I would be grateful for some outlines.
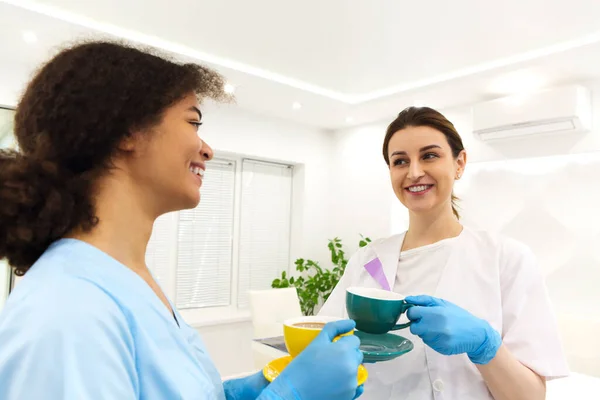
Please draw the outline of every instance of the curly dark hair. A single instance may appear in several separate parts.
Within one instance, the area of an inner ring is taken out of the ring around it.
[[[149,127],[159,122],[165,109],[194,92],[200,100],[207,97],[217,100],[226,100],[223,78],[215,72],[200,65],[176,63],[148,49],[139,49],[123,43],[95,41],[75,45],[62,51],[40,68],[27,87],[18,105],[15,115],[15,130],[19,151],[6,150],[0,151],[0,259],[6,259],[18,275],[23,275],[51,244],[75,229],[90,230],[97,224],[93,202],[93,182],[107,170],[120,142],[133,131]]]

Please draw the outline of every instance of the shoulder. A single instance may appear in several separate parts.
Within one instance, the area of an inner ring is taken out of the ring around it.
[[[527,270],[537,273],[538,268],[537,259],[534,253],[528,245],[520,241],[502,234],[488,231],[465,228],[465,233],[464,237],[467,247],[479,249],[480,253],[495,257],[501,273],[511,273],[517,270]]]
[[[0,316],[0,369],[0,398],[45,398],[49,394],[63,393],[61,397],[94,399],[107,398],[133,398],[137,391],[135,344],[127,319],[110,296],[92,282],[80,278],[60,274],[44,281],[34,274],[19,283],[19,298],[11,298]],[[26,383],[33,377],[45,376],[33,386]],[[14,378],[6,381],[1,380],[10,376]]]
[[[374,251],[383,247],[388,247],[399,248],[402,241],[407,232],[403,232],[395,235],[389,236],[382,238],[376,239],[364,247],[360,248],[355,254],[365,254]]]
[[[500,233],[483,230],[479,230],[465,227],[464,238],[469,242],[485,249],[494,251],[505,257],[528,257],[533,256],[533,253],[529,247],[524,243]]]
[[[7,302],[0,321],[0,330],[4,327],[25,333],[30,337],[41,336],[51,331],[61,337],[85,335],[97,335],[102,332],[127,336],[129,331],[127,318],[119,305],[106,290],[90,280],[83,278],[60,273],[50,276],[46,276],[32,272],[32,276],[26,276],[16,289]]]

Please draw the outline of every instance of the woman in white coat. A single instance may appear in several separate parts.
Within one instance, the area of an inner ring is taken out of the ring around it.
[[[374,242],[358,251],[350,260],[344,275],[321,310],[320,315],[345,316],[345,292],[348,287],[356,286],[380,288],[408,295],[407,302],[414,304],[407,314],[412,323],[410,329],[394,332],[410,339],[416,345],[411,352],[391,361],[368,365],[370,376],[365,388],[364,398],[368,400],[396,399],[415,400],[441,399],[462,400],[476,399],[513,400],[536,400],[545,398],[546,380],[569,375],[555,321],[539,267],[530,249],[515,240],[462,226],[454,204],[453,185],[461,176],[466,166],[466,154],[460,137],[452,123],[434,109],[412,107],[405,110],[389,125],[383,146],[383,156],[389,168],[392,186],[397,198],[409,211],[409,226],[407,232]]]

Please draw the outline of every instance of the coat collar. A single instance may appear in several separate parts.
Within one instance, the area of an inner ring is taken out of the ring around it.
[[[400,254],[401,246],[406,233],[402,233],[371,244],[369,253],[365,259],[364,267],[367,271],[384,290],[392,290],[395,280]]]
[[[368,253],[364,259],[365,263],[363,266],[368,273],[372,276],[382,289],[392,291],[394,286],[400,257],[401,248],[406,232],[404,232],[372,243],[368,248]],[[458,236],[461,238],[471,235],[471,231],[467,228],[463,226],[463,232]],[[457,256],[456,250],[451,252],[446,265]]]

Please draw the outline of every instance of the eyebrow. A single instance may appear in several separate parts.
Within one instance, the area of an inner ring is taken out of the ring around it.
[[[200,120],[202,119],[202,114],[199,108],[195,106],[191,106],[187,111],[195,112],[197,113]]]
[[[441,149],[441,146],[433,144],[434,145],[431,145],[425,146],[420,149],[420,152],[424,152],[428,150],[435,149],[433,148]],[[391,156],[402,155],[406,155],[408,154],[404,151],[396,151],[392,153]]]

